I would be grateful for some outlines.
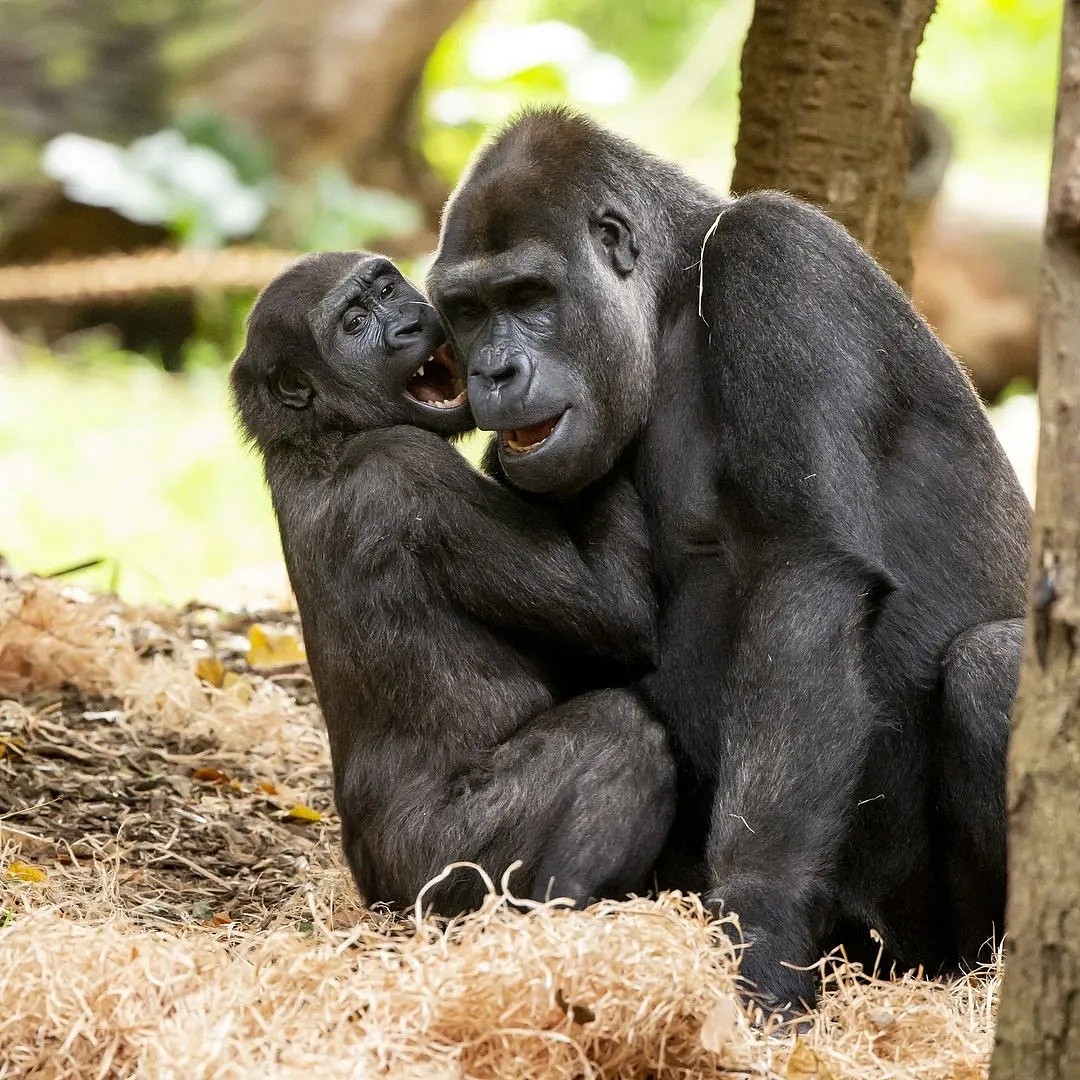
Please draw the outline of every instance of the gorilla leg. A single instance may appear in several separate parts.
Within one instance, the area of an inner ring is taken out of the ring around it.
[[[580,902],[647,891],[656,861],[671,825],[675,807],[675,768],[663,728],[654,721],[636,694],[619,690],[591,692],[551,711],[522,736],[523,745],[510,747],[510,756],[531,759],[530,741],[564,742],[574,764],[561,782],[569,788],[564,815],[555,825],[539,857],[533,885],[533,896],[566,895]]]
[[[944,875],[950,895],[959,960],[976,963],[985,943],[1003,930],[1006,872],[1006,759],[1012,704],[1017,689],[1024,641],[1024,622],[1020,618],[982,624],[959,634],[951,641],[943,659],[942,710],[933,767],[937,811],[942,824],[941,855]]]
[[[773,553],[740,612],[726,674],[726,698],[716,715],[722,734],[716,760],[717,778],[707,856],[711,880],[710,901],[738,914],[748,948],[742,956],[742,974],[761,1003],[771,1008],[814,1004],[813,974],[795,969],[815,963],[821,943],[839,921],[837,872],[849,823],[856,808],[867,752],[883,721],[869,688],[867,636],[869,625],[891,585],[857,560],[842,556],[786,557]]]
[[[391,892],[411,897],[450,862],[463,861],[480,864],[496,881],[516,859],[523,863],[510,880],[513,893],[536,900],[566,896],[579,903],[648,890],[654,866],[669,829],[675,806],[675,768],[663,727],[652,719],[641,700],[629,690],[604,690],[584,694],[526,721],[518,731],[490,750],[482,751],[443,779],[441,795],[433,789],[431,776],[417,778],[415,793],[401,792],[402,809],[392,827],[407,823],[393,858],[380,861],[412,867],[407,877]],[[427,892],[427,903],[442,914],[453,915],[479,906],[484,892],[475,874],[462,869]],[[346,838],[346,851],[362,861],[365,853]],[[384,852],[396,839],[385,834],[375,842]]]

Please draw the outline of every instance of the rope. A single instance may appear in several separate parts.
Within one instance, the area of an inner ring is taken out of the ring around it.
[[[32,265],[0,266],[0,305],[33,302],[49,302],[57,304],[132,300],[151,293],[244,290],[259,290],[283,268],[298,257],[298,253],[253,247],[234,247],[213,251],[193,251],[158,248],[136,253],[115,254]]]

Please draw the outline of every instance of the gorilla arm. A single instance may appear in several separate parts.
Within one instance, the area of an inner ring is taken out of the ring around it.
[[[528,504],[497,482],[477,472],[444,440],[420,429],[402,426],[370,432],[356,439],[368,461],[357,469],[358,499],[369,501],[381,493],[388,501],[386,519],[410,521],[409,544],[415,547],[418,565],[431,587],[480,621],[505,630],[528,631],[578,649],[637,665],[651,660],[655,641],[655,603],[651,585],[645,524],[637,497],[628,481],[621,478],[609,484],[585,541],[578,547],[550,510]],[[411,500],[411,515],[401,511],[401,500]]]
[[[771,1001],[809,1000],[810,982],[782,965],[811,963],[830,895],[850,914],[878,900],[877,921],[900,925],[881,877],[893,875],[897,896],[917,893],[898,872],[912,856],[904,816],[917,810],[922,772],[918,719],[939,679],[942,651],[966,627],[1014,614],[1023,604],[1025,501],[969,382],[901,292],[842,229],[814,209],[768,192],[736,200],[721,214],[702,249],[701,292],[693,296],[696,374],[714,440],[710,481],[735,500],[743,517],[724,531],[742,551],[739,599],[710,636],[715,673],[697,691],[713,708],[675,710],[697,720],[683,740],[716,769],[716,798],[708,854],[713,899],[741,912],[751,941],[743,971]],[[753,558],[762,536],[838,549],[896,579],[898,588],[862,632],[849,621],[864,587],[844,562]],[[859,801],[883,793],[890,817],[871,845],[843,848],[839,842],[868,811]],[[665,702],[687,676],[687,659],[666,645],[661,648]],[[906,962],[936,960],[930,929],[908,953],[899,934],[889,943]],[[815,692],[793,696],[777,674],[761,679],[763,652],[790,676]],[[767,725],[746,717],[744,681]],[[677,638],[685,643],[703,631],[686,623]]]

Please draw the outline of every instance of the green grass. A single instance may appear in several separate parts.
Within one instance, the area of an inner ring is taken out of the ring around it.
[[[232,422],[223,369],[203,369],[183,377],[169,376],[140,358],[112,358],[107,362],[75,364],[42,356],[19,368],[0,371],[0,550],[19,568],[47,574],[87,559],[105,558],[108,564],[70,577],[72,581],[107,588],[115,582],[125,599],[182,602],[195,598],[226,601],[235,589],[220,582],[243,572],[248,579],[264,577],[271,588],[282,576],[276,528],[256,457],[242,446]]]

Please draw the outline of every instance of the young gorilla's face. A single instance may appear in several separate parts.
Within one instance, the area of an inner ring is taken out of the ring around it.
[[[361,430],[396,424],[411,424],[446,435],[458,434],[473,427],[465,389],[465,377],[447,342],[445,331],[433,307],[386,258],[360,253],[325,253],[305,258],[281,274],[260,296],[249,320],[247,342],[233,369],[232,384],[241,418],[250,435],[262,444],[322,430]]]

